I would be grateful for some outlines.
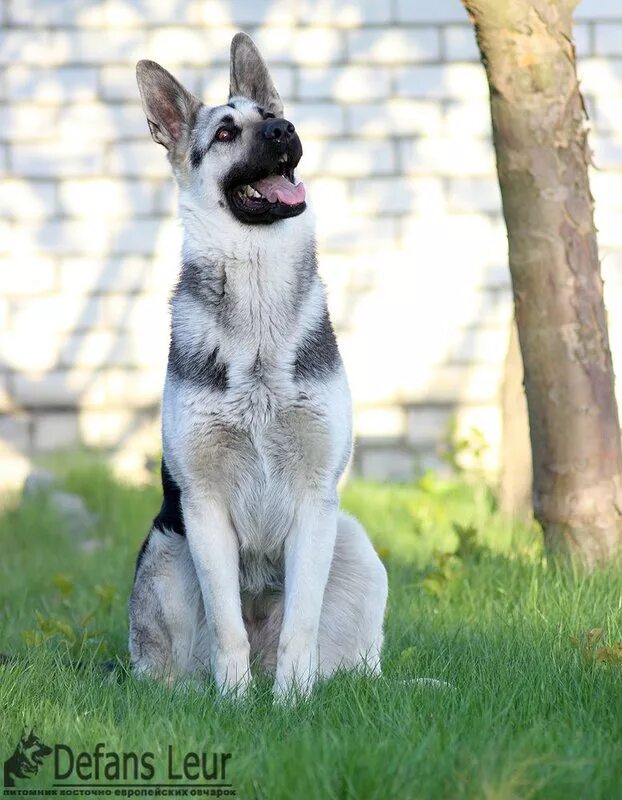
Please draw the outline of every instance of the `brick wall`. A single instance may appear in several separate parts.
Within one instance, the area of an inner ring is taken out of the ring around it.
[[[487,465],[495,469],[501,430],[498,396],[511,312],[505,240],[489,132],[486,83],[466,16],[459,0],[297,0],[0,0],[0,427],[0,482],[18,482],[31,455],[81,443],[111,448],[121,466],[137,471],[146,453],[157,449],[158,407],[167,343],[167,295],[176,276],[179,232],[174,219],[175,197],[164,152],[149,140],[134,81],[134,62],[143,56],[160,61],[208,103],[226,100],[228,47],[233,32],[242,28],[255,37],[270,63],[288,114],[300,128],[306,153],[300,169],[314,201],[320,239],[321,263],[356,403],[357,468],[366,475],[401,478],[438,461],[438,449],[454,417],[463,432],[478,427],[488,440]],[[622,225],[622,4],[617,0],[583,0],[577,11],[576,39],[585,94],[594,129],[595,170],[593,177],[614,353],[622,359]]]

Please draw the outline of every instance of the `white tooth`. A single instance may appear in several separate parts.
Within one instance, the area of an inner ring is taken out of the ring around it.
[[[249,185],[248,184],[245,188],[245,193],[248,198],[253,197],[254,193],[254,189]]]
[[[253,194],[252,196],[256,198],[261,198],[262,196],[257,190],[253,190]]]

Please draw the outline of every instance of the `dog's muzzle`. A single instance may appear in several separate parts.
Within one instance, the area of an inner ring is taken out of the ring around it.
[[[271,118],[261,123],[255,141],[257,148],[257,157],[255,162],[233,169],[225,183],[225,192],[231,211],[240,221],[251,224],[268,224],[277,220],[299,215],[306,209],[306,194],[303,182],[295,183],[294,171],[303,154],[301,142],[293,124],[286,119]]]

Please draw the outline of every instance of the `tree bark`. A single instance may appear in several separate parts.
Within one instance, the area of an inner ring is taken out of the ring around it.
[[[532,450],[534,514],[542,525],[547,551],[577,557],[589,567],[612,558],[622,543],[622,460],[619,425],[590,190],[584,104],[578,87],[572,32],[572,14],[577,0],[462,0],[472,19],[489,84],[493,137],[509,246],[509,257],[519,338],[524,368]]]

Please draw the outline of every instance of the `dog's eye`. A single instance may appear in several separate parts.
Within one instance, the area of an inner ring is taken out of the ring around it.
[[[236,132],[229,128],[221,128],[216,132],[215,139],[219,142],[229,142],[233,140],[236,136]]]
[[[264,112],[263,115],[263,119],[271,119],[275,118],[275,114],[271,112]]]

